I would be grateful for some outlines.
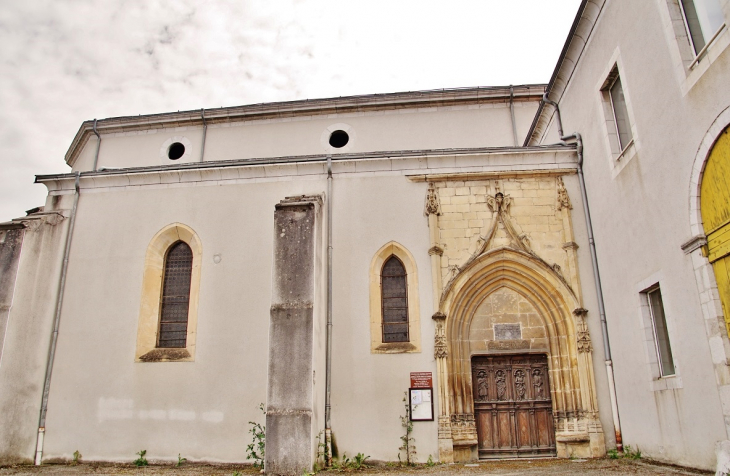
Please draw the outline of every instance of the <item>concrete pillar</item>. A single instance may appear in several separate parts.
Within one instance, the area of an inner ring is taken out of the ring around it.
[[[270,314],[265,462],[266,473],[276,475],[300,475],[311,470],[316,457],[318,432],[323,428],[323,402],[319,401],[324,393],[324,344],[324,326],[321,322],[323,303],[321,299],[321,219],[321,197],[290,197],[276,205],[274,216],[274,262],[272,303]]]

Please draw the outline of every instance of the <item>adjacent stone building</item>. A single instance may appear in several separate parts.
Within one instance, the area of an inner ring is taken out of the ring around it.
[[[730,424],[727,359],[730,349],[722,305],[730,300],[725,263],[728,179],[728,56],[730,6],[726,0],[659,0],[644,2],[590,0],[581,5],[550,84],[412,92],[280,103],[88,121],[82,125],[65,157],[70,173],[36,177],[50,191],[45,205],[0,227],[0,456],[4,461],[70,458],[77,449],[89,460],[131,460],[141,448],[156,460],[245,461],[249,421],[265,422],[257,406],[266,404],[267,472],[298,475],[320,457],[321,441],[337,455],[363,453],[377,460],[398,460],[405,400],[413,410],[417,460],[463,461],[511,457],[598,457],[627,443],[651,458],[705,469],[724,465]]]

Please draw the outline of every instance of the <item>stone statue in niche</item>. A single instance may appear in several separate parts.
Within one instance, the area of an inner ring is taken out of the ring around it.
[[[514,373],[516,396],[516,400],[524,400],[526,392],[525,381],[525,373],[522,369],[517,369]]]
[[[576,317],[577,325],[577,348],[580,353],[590,353],[592,350],[591,340],[588,328],[586,323],[587,309],[579,308],[573,311],[573,313]]]
[[[505,399],[506,393],[506,378],[504,370],[497,370],[495,377],[497,392],[497,400],[501,401]]]
[[[440,199],[437,190],[436,192],[435,184],[432,182],[430,182],[426,197],[425,206],[425,215],[427,216],[433,214],[438,215],[442,214],[441,210]]]
[[[478,400],[488,400],[488,389],[487,374],[485,370],[480,370],[477,375],[477,390]]]
[[[545,398],[544,394],[542,373],[540,369],[534,369],[532,373],[533,378],[533,382],[534,392],[535,399],[543,399]]]
[[[563,181],[562,177],[558,177],[557,180],[558,204],[557,209],[562,210],[563,208],[568,209],[572,209],[572,205]]]

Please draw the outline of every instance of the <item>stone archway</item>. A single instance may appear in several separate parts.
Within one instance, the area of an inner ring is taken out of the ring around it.
[[[446,288],[441,300],[441,309],[445,320],[441,324],[448,351],[440,380],[446,388],[442,393],[445,397],[455,461],[476,459],[478,439],[474,414],[474,392],[471,360],[475,356],[538,352],[547,355],[548,362],[550,391],[558,456],[596,457],[605,454],[603,432],[599,421],[592,364],[591,345],[584,319],[587,311],[581,308],[578,299],[562,276],[538,257],[526,251],[509,248],[496,248],[471,260]],[[501,295],[510,297],[518,307],[522,303],[526,314],[504,312],[501,320],[506,324],[518,324],[529,332],[516,338],[498,338],[485,329],[480,333],[475,326],[475,320],[484,327],[483,308],[487,301]]]
[[[730,106],[718,115],[707,130],[700,143],[694,159],[690,181],[689,194],[690,239],[682,245],[683,251],[690,256],[695,273],[697,287],[700,300],[707,303],[701,307],[710,348],[718,350],[712,353],[712,359],[722,404],[726,433],[730,436],[730,388],[724,378],[727,371],[727,360],[730,356],[730,340],[727,332],[717,332],[717,329],[727,328],[718,284],[713,266],[709,259],[709,252],[701,201],[702,189],[706,186],[705,177],[707,164],[723,134],[730,126]]]

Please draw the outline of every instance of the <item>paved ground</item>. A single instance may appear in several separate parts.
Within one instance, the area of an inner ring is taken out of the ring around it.
[[[323,476],[367,476],[372,475],[407,476],[431,476],[452,475],[479,476],[491,474],[505,476],[536,475],[574,475],[589,476],[608,475],[612,476],[625,475],[651,476],[658,475],[706,475],[711,473],[657,464],[642,460],[613,460],[609,459],[591,460],[572,460],[543,459],[537,460],[502,461],[467,465],[462,464],[408,467],[401,467],[384,465],[370,466],[359,470],[329,471],[318,473]],[[249,466],[227,465],[211,465],[186,463],[180,468],[169,465],[154,465],[142,468],[137,468],[129,464],[104,464],[85,463],[76,465],[10,466],[0,467],[0,476],[11,475],[145,475],[190,476],[208,475],[225,476],[254,475],[260,472]]]

